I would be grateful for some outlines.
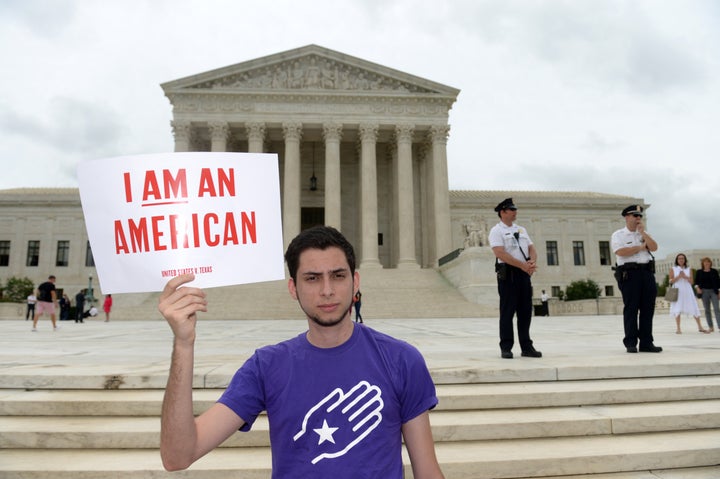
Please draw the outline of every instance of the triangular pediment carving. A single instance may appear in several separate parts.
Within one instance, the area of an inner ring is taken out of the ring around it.
[[[453,88],[386,67],[314,45],[257,59],[167,83],[161,86],[166,90],[205,90],[238,91],[250,90],[275,91],[301,90],[305,91],[368,92],[387,93],[434,94],[455,96],[460,92]]]

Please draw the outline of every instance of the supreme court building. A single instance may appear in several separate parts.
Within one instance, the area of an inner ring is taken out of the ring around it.
[[[522,210],[518,222],[527,228],[538,250],[539,271],[533,278],[534,289],[557,293],[572,281],[593,278],[608,297],[616,295],[611,267],[615,260],[608,247],[611,233],[624,225],[620,212],[627,204],[646,204],[642,198],[586,192],[537,192],[499,191],[449,191],[447,145],[450,129],[448,114],[459,93],[457,89],[315,45],[311,45],[164,83],[162,88],[172,107],[172,131],[175,151],[215,151],[276,153],[279,163],[284,239],[286,245],[302,229],[319,223],[338,227],[355,247],[360,269],[439,269],[440,262],[460,250],[487,247],[487,232],[498,220],[494,206],[509,195]],[[89,285],[97,277],[76,187],[63,189],[21,189],[0,191],[0,284],[12,277],[28,277],[39,284],[50,274],[56,274],[71,293]],[[481,270],[493,271],[491,260]]]
[[[317,224],[327,224],[340,229],[357,248],[360,267],[413,268],[436,266],[439,258],[452,251],[446,146],[449,132],[448,114],[460,90],[314,45],[303,47],[165,83],[161,85],[173,108],[172,126],[176,151],[276,152],[279,160],[285,245],[304,228]]]

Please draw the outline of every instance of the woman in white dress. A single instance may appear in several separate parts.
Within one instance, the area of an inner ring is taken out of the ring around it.
[[[690,269],[687,263],[687,259],[685,255],[681,253],[675,257],[675,264],[669,272],[669,281],[671,286],[678,289],[678,300],[671,303],[670,310],[670,315],[675,317],[677,327],[676,333],[681,334],[680,320],[683,313],[693,316],[697,324],[699,333],[709,333],[709,331],[703,328],[700,321],[700,313],[696,297],[692,288],[692,278]]]

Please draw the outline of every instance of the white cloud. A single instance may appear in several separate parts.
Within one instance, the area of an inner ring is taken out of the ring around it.
[[[607,0],[602,2],[503,0],[456,0],[440,3],[429,0],[314,0],[306,3],[287,0],[251,4],[229,0],[148,0],[95,2],[84,0],[7,0],[0,3],[0,40],[5,74],[0,79],[0,156],[3,166],[0,187],[74,185],[74,166],[85,158],[172,150],[171,109],[158,84],[163,82],[313,43],[461,89],[461,93],[449,116],[452,127],[448,147],[450,186],[455,189],[520,189],[596,191],[642,197],[653,205],[649,213],[650,226],[664,250],[719,246],[720,222],[708,221],[702,213],[720,201],[715,179],[720,96],[720,5],[712,0]]]

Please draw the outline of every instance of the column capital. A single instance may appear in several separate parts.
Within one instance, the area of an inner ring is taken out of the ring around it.
[[[214,141],[227,141],[230,132],[228,123],[223,121],[214,121],[208,123],[211,139]]]
[[[264,141],[265,134],[266,130],[266,126],[264,122],[246,122],[245,125],[247,136],[249,140],[253,140]]]
[[[326,142],[329,141],[340,141],[342,137],[342,123],[327,123],[323,124],[323,136]]]
[[[379,125],[375,123],[361,123],[359,126],[360,137],[361,141],[376,141],[378,135]]]
[[[434,143],[447,143],[448,138],[450,129],[450,125],[446,124],[439,124],[435,125],[432,125],[428,133],[428,139]]]
[[[405,123],[396,125],[395,132],[395,136],[398,143],[403,142],[412,142],[413,135],[415,126],[414,124]]]
[[[170,123],[173,134],[176,142],[180,140],[189,142],[191,138],[192,134],[191,121],[180,121],[172,120]]]
[[[302,134],[302,122],[287,122],[282,124],[283,132],[285,140],[295,140],[300,141]]]

